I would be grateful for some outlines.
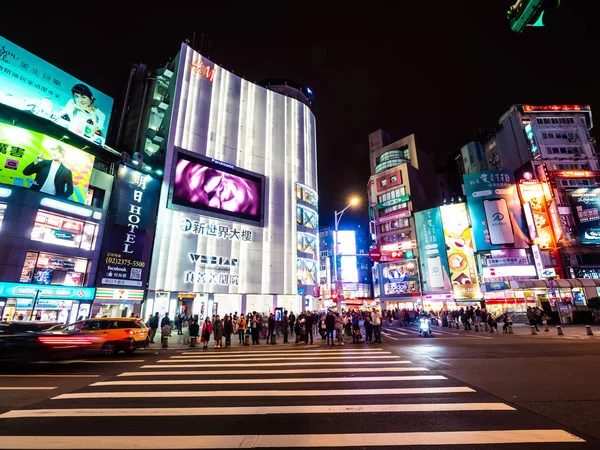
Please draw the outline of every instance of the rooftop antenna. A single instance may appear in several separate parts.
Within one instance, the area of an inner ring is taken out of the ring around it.
[[[208,59],[210,59],[211,42],[209,39],[208,46]]]
[[[201,38],[200,53],[203,54],[203,45],[204,39],[204,35],[202,32]]]
[[[195,43],[196,33],[194,30],[193,35],[192,43],[192,47],[195,51]]]

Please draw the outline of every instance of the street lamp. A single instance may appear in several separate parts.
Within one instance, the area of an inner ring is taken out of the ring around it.
[[[340,270],[338,268],[338,259],[339,251],[338,247],[339,243],[338,238],[338,226],[342,216],[347,209],[359,203],[359,198],[353,197],[350,202],[344,209],[339,212],[335,210],[334,223],[334,240],[335,238],[334,247],[334,258],[336,281],[337,305],[337,311],[340,315],[342,313],[341,302],[341,298],[343,294],[343,289]]]

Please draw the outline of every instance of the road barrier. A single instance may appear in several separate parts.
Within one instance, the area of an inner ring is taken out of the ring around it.
[[[593,336],[593,332],[592,331],[591,326],[587,325],[586,326],[586,332],[588,336]]]
[[[537,335],[537,330],[536,332],[535,326],[531,325],[533,326],[530,326],[532,336],[533,335]]]
[[[562,327],[560,326],[555,327],[557,328],[557,335],[562,336],[564,336],[564,334],[562,330]]]

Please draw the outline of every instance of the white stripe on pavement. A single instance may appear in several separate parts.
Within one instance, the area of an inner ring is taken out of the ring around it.
[[[116,377],[131,377],[154,376],[179,376],[224,375],[243,375],[302,374],[333,373],[348,373],[348,368],[329,368],[327,369],[291,369],[271,370],[267,371],[261,370],[239,370],[233,371],[229,370],[207,371],[203,370],[183,371],[155,371],[133,372],[123,372]],[[375,369],[377,373],[388,372],[428,371],[429,369],[422,367],[410,366],[412,367],[384,367]],[[373,373],[373,368],[353,368],[352,373]],[[171,369],[174,366],[159,366]],[[143,366],[142,369],[145,368],[152,366]]]
[[[313,353],[318,354],[328,352],[346,353],[383,352],[383,350],[382,348],[367,348],[359,349],[344,347],[348,350],[343,350],[340,346],[339,350],[333,349],[329,349],[319,350],[317,347],[313,350],[309,349],[287,350],[281,350],[277,349],[269,350],[257,350],[237,351],[228,351],[223,349],[223,353],[219,353],[229,355],[240,354],[244,355],[253,354],[265,353],[267,354],[280,352],[291,353]],[[196,351],[190,351],[182,352],[182,354],[208,354],[201,350]],[[384,352],[385,353],[391,353],[389,352]],[[218,352],[218,350],[214,351]]]
[[[146,380],[95,382],[89,386],[140,385],[193,385],[216,384],[268,384],[291,383],[319,383],[342,382],[371,382],[394,381],[443,380],[448,379],[444,376],[440,375],[416,375],[414,376],[388,376],[360,377],[339,377],[317,378],[265,378],[258,379],[254,378],[248,379],[225,379],[217,380],[213,379],[195,380]]]
[[[321,365],[372,365],[379,364],[411,364],[411,361],[403,360],[395,360],[393,361],[333,361],[329,362],[325,361],[311,361],[306,363],[312,366]],[[166,365],[159,365],[161,364],[141,366],[144,368],[165,368],[169,367],[184,368],[202,367],[207,368],[215,367],[216,368],[221,368],[224,366],[223,362],[216,364],[205,364],[201,363],[189,364],[177,364],[182,361],[168,360],[159,360],[158,363],[170,363]],[[257,363],[259,364],[250,363],[234,364],[227,362],[226,366],[230,368],[239,367],[254,367],[252,366],[263,367],[292,366],[297,366],[299,362]],[[372,370],[379,370],[378,368]]]
[[[173,357],[185,358],[190,357],[217,358],[246,358],[250,356],[254,353],[257,353],[256,357],[279,356],[287,356],[295,358],[300,357],[308,357],[308,355],[314,355],[318,357],[322,356],[326,357],[331,356],[356,356],[367,355],[364,357],[379,357],[384,354],[389,355],[392,353],[388,351],[382,352],[378,352],[375,354],[371,354],[363,352],[347,351],[330,351],[314,352],[306,354],[292,354],[285,352],[274,351],[272,352],[266,352],[258,354],[258,352],[246,352],[242,354],[230,354],[229,352],[217,353],[182,352],[181,354]]]
[[[393,336],[387,333],[382,331],[381,334],[387,338],[395,341],[399,340],[399,339],[395,337],[391,337]]]
[[[0,386],[0,391],[19,390],[30,390],[34,391],[39,390],[53,390],[58,388],[56,387],[31,387],[23,386],[25,387],[17,386],[2,386],[1,388]]]
[[[292,396],[297,397],[315,396],[376,395],[400,395],[423,394],[466,393],[471,393],[476,391],[468,387],[432,387],[430,388],[400,388],[378,389],[342,389],[320,390],[266,390],[204,391],[162,391],[118,392],[88,392],[63,394],[52,398],[51,400],[109,398],[182,398],[205,397],[287,397]]]
[[[98,377],[101,375],[93,375],[89,374],[85,375],[65,374],[34,374],[36,375],[30,374],[14,374],[12,375],[0,375],[1,378],[87,378]]]
[[[344,356],[327,355],[316,357],[295,356],[287,355],[289,356],[274,357],[262,356],[243,358],[217,358],[205,357],[183,356],[173,356],[168,359],[180,362],[195,362],[199,361],[216,362],[224,362],[228,361],[232,362],[255,361],[313,361],[317,359],[320,360],[336,360],[345,359],[356,360],[358,357],[360,360],[383,359],[400,359],[400,357],[395,355],[390,355],[360,356],[362,355]]]
[[[142,359],[136,360],[130,360],[115,359],[111,360],[74,360],[52,361],[37,361],[32,364],[63,364],[88,363],[94,364],[115,363],[137,363],[146,361]]]
[[[197,449],[232,448],[285,448],[339,447],[389,447],[426,445],[433,446],[456,445],[475,445],[549,443],[578,443],[586,441],[561,429],[542,429],[514,430],[478,430],[437,432],[433,431],[421,432],[331,434],[233,435],[187,435],[157,436],[151,435],[129,436],[4,436],[0,441],[0,449],[55,450],[87,450],[113,448],[121,448],[124,442],[135,443],[135,448],[151,450],[164,450],[166,441],[173,448],[182,450]]]
[[[85,417],[145,416],[213,416],[254,415],[289,414],[369,413],[386,412],[404,413],[419,412],[494,411],[516,411],[516,409],[504,403],[434,403],[430,404],[411,404],[335,405],[275,406],[227,407],[158,408],[93,408],[13,410],[0,415],[0,419],[27,418]]]

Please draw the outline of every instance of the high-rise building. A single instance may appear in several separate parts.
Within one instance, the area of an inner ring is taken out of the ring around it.
[[[371,245],[370,233],[359,226],[353,229],[338,230],[338,246],[339,252],[336,262],[334,249],[335,231],[331,228],[324,228],[319,231],[320,247],[320,266],[319,279],[321,304],[320,309],[333,307],[338,300],[335,287],[338,280],[342,287],[339,291],[343,294],[342,305],[344,309],[349,308],[366,307],[373,306],[372,279],[372,262],[368,256]],[[336,279],[340,276],[341,280]]]
[[[439,196],[435,176],[435,171],[432,157],[418,148],[414,134],[397,141],[390,142],[389,136],[382,129],[369,135],[369,151],[371,174],[368,185],[369,211],[373,239],[383,254],[382,261],[373,268],[374,293],[376,298],[380,300],[382,308],[403,307],[413,307],[419,304],[421,292],[417,257],[415,228],[413,212],[425,209],[438,201]],[[401,281],[393,277],[399,273],[403,273]]]
[[[597,189],[600,178],[600,167],[594,140],[590,134],[593,125],[591,108],[585,105],[514,105],[501,117],[496,135],[484,144],[485,154],[489,169],[507,169],[513,171],[517,179],[530,178],[549,183],[550,188],[547,207],[560,253],[563,276],[571,278],[581,277],[600,278],[600,255],[597,250],[600,243],[600,225],[594,214],[595,205],[600,203],[600,197]],[[546,265],[552,265],[555,256],[550,252],[541,252]]]

